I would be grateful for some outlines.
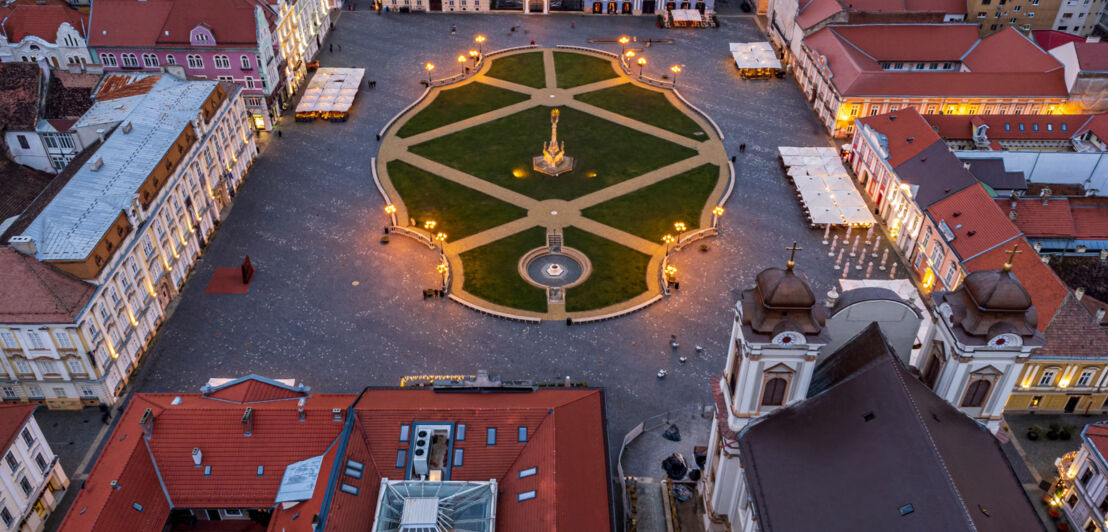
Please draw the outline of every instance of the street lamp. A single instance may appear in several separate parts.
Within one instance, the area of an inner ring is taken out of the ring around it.
[[[716,206],[712,211],[713,215],[717,216],[718,217],[723,215],[725,211],[725,209],[721,206]]]
[[[483,44],[486,40],[486,36],[478,34],[475,38],[475,42],[478,44],[480,49],[480,52],[483,56]]]
[[[448,267],[444,264],[440,263],[437,267],[437,271],[441,274],[442,280],[442,288],[445,292],[446,288],[446,272],[448,271]]]
[[[462,75],[466,74],[465,73],[465,64],[467,60],[466,56],[464,55],[459,55],[457,59],[462,70],[461,71]]]
[[[396,218],[395,214],[398,210],[394,204],[388,204],[384,209],[386,213],[390,216],[391,223],[395,226],[396,224]]]
[[[474,63],[474,67],[476,70],[478,61],[479,53],[477,50],[469,50],[468,55],[473,59]]]
[[[435,236],[435,240],[439,242],[440,252],[444,252],[444,245],[447,238],[447,234],[440,232]]]
[[[666,255],[668,256],[670,250],[670,246],[675,240],[673,236],[669,234],[667,234],[662,237],[662,239],[666,246]]]
[[[682,234],[687,228],[686,223],[678,221],[674,223],[675,230],[677,231],[677,241],[678,245],[679,245]]]
[[[676,281],[676,277],[677,269],[674,265],[667,265],[665,269],[666,278],[667,282],[672,283]]]
[[[620,37],[619,37],[618,41],[621,45],[621,52],[622,54],[624,50],[625,52],[625,47],[628,43],[630,40],[628,36],[624,35]]]
[[[437,222],[433,220],[427,220],[424,224],[424,228],[429,232],[434,229],[434,228],[437,224]]]
[[[642,74],[643,68],[647,61],[645,57],[639,57],[637,61],[638,64],[640,68],[639,77],[642,78]]]
[[[676,84],[678,76],[678,75],[682,70],[680,66],[675,64],[675,65],[671,66],[670,70],[674,73],[673,87],[676,88]]]
[[[430,85],[431,81],[431,72],[434,70],[435,66],[433,63],[427,62],[424,67],[427,70],[428,74],[428,82]]]

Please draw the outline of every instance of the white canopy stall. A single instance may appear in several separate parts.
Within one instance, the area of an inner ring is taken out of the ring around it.
[[[834,148],[814,147],[789,147],[783,146],[778,148],[782,160],[787,169],[786,173],[793,182],[808,215],[810,224],[814,226],[835,225],[845,225],[868,226],[876,221],[852,181]]]
[[[674,27],[700,27],[703,23],[703,18],[701,13],[695,9],[673,9],[669,11],[672,18],[672,23]]]
[[[300,102],[296,108],[296,116],[298,120],[310,120],[318,117],[344,122],[358,92],[365,73],[365,68],[319,68],[311,79]]]
[[[776,52],[768,42],[752,42],[748,43],[730,43],[730,50],[737,68],[745,79],[761,79],[771,77],[781,71],[782,66]]]

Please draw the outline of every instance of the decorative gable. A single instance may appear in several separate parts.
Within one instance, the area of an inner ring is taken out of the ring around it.
[[[207,24],[202,23],[193,28],[190,32],[190,44],[194,46],[214,46],[217,44],[213,34]]]

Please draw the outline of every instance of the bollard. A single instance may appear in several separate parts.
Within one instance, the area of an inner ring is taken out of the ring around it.
[[[827,224],[825,227],[825,230],[822,241],[823,244],[826,245],[829,243],[829,235],[831,227],[831,224]]]

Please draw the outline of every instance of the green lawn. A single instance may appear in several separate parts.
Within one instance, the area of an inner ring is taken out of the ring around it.
[[[423,221],[432,220],[437,222],[435,230],[446,233],[451,242],[525,216],[527,213],[525,209],[506,203],[477,191],[427,172],[403,161],[395,160],[387,163],[389,177],[404,202],[410,217],[415,219],[417,226],[422,227]]]
[[[540,154],[543,142],[549,140],[550,107],[537,107],[410,147],[409,151],[536,199],[572,199],[695,155],[696,151],[569,108],[561,108],[558,133],[568,155],[577,159],[575,171],[554,177],[532,171],[532,157]]]
[[[528,52],[495,58],[486,75],[495,78],[535,88],[546,88],[545,76],[542,52]]]
[[[629,300],[647,291],[646,272],[651,257],[637,251],[575,227],[566,227],[563,232],[565,245],[583,252],[590,260],[592,267],[590,276],[580,285],[567,289],[566,296],[566,310],[570,312],[593,310]]]
[[[406,122],[396,135],[403,138],[427,131],[529,99],[528,95],[481,83],[476,82],[440,92],[429,105]]]
[[[630,193],[584,209],[581,215],[659,244],[665,234],[675,234],[673,224],[679,221],[685,223],[689,230],[698,228],[700,216],[709,196],[719,180],[719,166],[707,164]]]
[[[568,52],[553,52],[558,88],[571,88],[617,77],[617,73],[609,60],[578,53]]]
[[[700,126],[668,101],[663,93],[626,83],[621,85],[587,93],[576,95],[577,100],[626,116],[630,118],[698,140],[706,140],[707,136]]]
[[[539,312],[547,312],[546,290],[529,284],[518,273],[518,262],[523,255],[532,249],[545,245],[546,229],[542,227],[535,227],[461,254],[464,274],[464,290],[489,302],[517,309]]]

